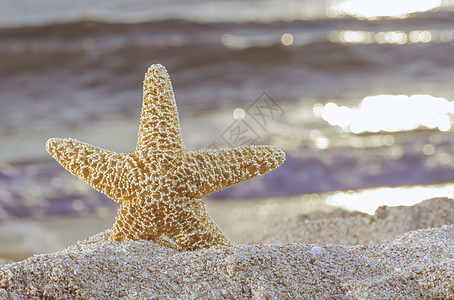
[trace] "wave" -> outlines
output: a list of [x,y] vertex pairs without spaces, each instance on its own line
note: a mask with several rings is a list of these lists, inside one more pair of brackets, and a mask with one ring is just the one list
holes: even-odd
[[[224,191],[212,197],[255,197],[267,195],[277,196],[388,185],[441,183],[454,180],[451,164],[442,163],[448,156],[430,157],[421,152],[421,135],[412,136],[407,146],[404,142],[397,148],[358,149],[329,147],[323,150],[304,147],[310,136],[298,136],[304,130],[315,129],[328,138],[336,134],[335,129],[323,121],[316,120],[311,113],[315,103],[326,103],[334,98],[340,106],[356,106],[359,99],[372,94],[426,94],[453,99],[452,84],[454,61],[450,58],[454,50],[454,42],[433,42],[409,44],[376,43],[362,44],[332,42],[330,33],[344,30],[382,32],[432,30],[436,33],[452,29],[448,19],[454,17],[454,12],[440,12],[435,15],[424,14],[403,20],[379,20],[371,22],[347,18],[340,19],[258,23],[215,22],[203,23],[184,20],[172,20],[137,23],[114,23],[86,20],[38,26],[0,29],[0,91],[0,137],[7,147],[0,149],[1,157],[12,157],[1,153],[6,151],[29,154],[41,148],[45,139],[56,134],[77,133],[96,141],[106,131],[96,131],[97,126],[105,128],[110,120],[119,126],[111,128],[117,140],[108,138],[108,143],[119,145],[131,137],[119,129],[133,124],[135,134],[141,96],[141,83],[146,68],[153,63],[161,63],[167,67],[171,75],[180,111],[187,117],[192,113],[206,116],[207,121],[223,122],[216,112],[227,111],[226,126],[231,120],[230,108],[245,107],[264,91],[289,110],[283,122],[288,122],[289,139],[303,140],[300,153],[289,153],[285,164],[260,182]],[[12,211],[16,211],[12,203],[26,197],[19,189],[37,176],[24,172],[22,178],[3,177],[0,170],[0,190],[8,191]],[[42,196],[54,205],[45,209],[58,209],[57,201],[64,203],[62,210],[73,210],[72,203],[80,195],[72,191],[46,195],[47,191]],[[58,175],[43,176],[39,185],[53,193],[47,183]],[[287,46],[282,41],[284,33],[291,35],[294,41]],[[8,189],[12,181],[17,183],[17,191]],[[210,137],[200,136],[199,144],[205,143]],[[423,143],[433,143],[429,137],[422,136]],[[448,141],[449,148],[443,152],[452,153],[452,144]],[[403,153],[395,160],[395,153]],[[439,140],[450,140],[445,136]]]
[[[233,68],[242,65],[256,68],[293,63],[309,70],[357,69],[371,67],[369,61],[363,58],[353,45],[334,44],[328,41],[329,30],[322,33],[312,31],[318,28],[318,22],[301,22],[291,27],[300,26],[306,37],[303,44],[290,47],[283,46],[279,38],[288,28],[281,22],[261,26],[255,23],[245,24],[221,23],[203,24],[177,20],[136,24],[115,24],[89,21],[12,29],[0,29],[0,61],[2,65],[0,75],[11,76],[25,72],[44,71],[63,67],[77,73],[87,70],[102,68],[114,76],[125,74],[139,66],[146,65],[149,61],[162,62],[177,71],[195,67],[204,69],[214,65],[223,73],[227,73],[226,68]],[[239,30],[246,32],[256,31],[252,36],[243,38],[248,40],[248,46],[240,48],[231,47],[221,41],[226,32],[234,32]],[[221,74],[207,74],[209,78]],[[217,68],[211,68],[212,73]]]

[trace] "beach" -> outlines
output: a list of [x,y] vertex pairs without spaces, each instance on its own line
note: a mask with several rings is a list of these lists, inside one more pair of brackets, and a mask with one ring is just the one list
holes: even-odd
[[[46,0],[38,5],[27,0],[0,1],[0,231],[0,299],[134,299],[141,298],[224,299],[344,299],[454,299],[454,199],[454,90],[451,85],[454,74],[454,4],[450,1],[399,1],[399,5],[377,2],[337,0],[230,1],[176,0],[171,2],[132,0],[126,7],[122,1],[73,2],[62,5],[60,0]],[[201,200],[214,220],[234,245],[180,252],[150,241],[112,241],[110,237],[120,203],[95,190],[60,166],[46,151],[46,141],[51,138],[72,138],[119,153],[133,153],[137,143],[142,99],[142,76],[151,64],[163,64],[172,78],[185,152],[264,145],[284,150],[286,161],[270,173],[208,195]],[[149,184],[140,189],[145,198],[152,188]],[[212,187],[223,184],[215,180]]]
[[[180,252],[149,241],[136,241],[116,242],[109,239],[111,231],[107,230],[55,253],[36,255],[19,262],[2,265],[0,269],[0,293],[6,300],[16,297],[64,299],[111,298],[135,299],[140,298],[179,298],[238,299],[242,298],[267,299],[317,298],[322,299],[344,298],[349,299],[404,298],[454,299],[454,221],[451,213],[454,200],[446,198],[426,200],[412,207],[380,207],[374,216],[348,212],[316,213],[279,222],[280,227],[272,227],[262,235],[263,244],[241,244],[230,247],[214,247],[207,249]],[[281,234],[284,227],[287,235]]]
[[[109,208],[105,208],[99,213],[90,213],[50,216],[38,218],[19,218],[6,220],[0,223],[0,242],[0,256],[7,260],[19,261],[33,255],[54,252],[60,250],[88,237],[112,227],[117,215],[117,208],[114,206]],[[209,211],[216,223],[220,225],[230,239],[235,243],[248,243],[252,236],[260,233],[271,224],[279,223],[284,217],[294,216],[299,213],[309,213],[317,211],[330,211],[336,208],[317,198],[313,199],[302,196],[284,198],[242,199],[225,201],[209,200],[204,200]]]

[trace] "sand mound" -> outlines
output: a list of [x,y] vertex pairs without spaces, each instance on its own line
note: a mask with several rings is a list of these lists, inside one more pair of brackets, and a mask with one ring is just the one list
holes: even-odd
[[330,212],[320,212],[288,218],[267,229],[261,234],[255,235],[247,240],[253,243],[307,243],[316,244],[349,245],[369,244],[381,242],[395,237],[404,233],[420,229],[439,227],[446,225],[454,224],[454,200],[447,198],[433,198],[412,206],[387,207],[383,206],[377,209],[374,216],[359,212],[353,212],[340,209]]
[[[76,298],[117,299],[157,298],[212,299],[232,298],[275,299],[316,298],[320,299],[347,298],[353,299],[376,298],[431,298],[454,299],[454,225],[446,225],[440,228],[422,229],[406,233],[389,241],[366,245],[317,246],[306,244],[245,245],[229,247],[220,247],[188,252],[179,252],[149,241],[116,242],[109,240],[110,230],[104,232],[56,253],[35,256],[20,262],[0,266],[0,297],[72,299]],[[391,213],[385,219],[392,223]],[[352,226],[351,231],[357,231],[360,227]],[[420,210],[420,205],[412,210]],[[395,226],[401,226],[400,220]],[[386,208],[391,212],[394,208]]]

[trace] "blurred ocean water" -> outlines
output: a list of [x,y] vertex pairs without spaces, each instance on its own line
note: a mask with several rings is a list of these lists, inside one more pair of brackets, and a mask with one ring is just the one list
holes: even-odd
[[184,140],[189,150],[207,148],[269,143],[282,147],[287,153],[287,162],[271,174],[215,194],[211,198],[284,197],[294,195],[390,186],[442,184],[454,181],[453,132],[454,102],[454,20],[453,4],[449,1],[383,1],[296,1],[189,1],[119,1],[80,1],[65,3],[56,0],[34,1],[12,1],[0,0],[0,217],[32,217],[88,211],[100,212],[111,202],[65,172],[45,151],[45,141],[51,137],[71,137],[116,151],[128,152],[134,150],[139,122],[143,75],[150,64],[160,63],[166,66],[171,76],[179,109]]

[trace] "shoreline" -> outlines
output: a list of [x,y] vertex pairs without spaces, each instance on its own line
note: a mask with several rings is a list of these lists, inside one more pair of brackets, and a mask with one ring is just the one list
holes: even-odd
[[[113,207],[103,209],[101,214],[71,215],[38,219],[16,219],[0,222],[0,258],[18,261],[34,255],[54,252],[65,248],[75,243],[112,227],[117,215],[117,209]],[[271,224],[276,223],[286,217],[295,215],[301,212],[310,213],[317,211],[329,211],[335,209],[320,198],[317,199],[297,196],[278,199],[270,198],[221,201],[208,199],[204,201],[210,214],[217,223],[234,243],[247,243],[246,238],[260,232]]]

